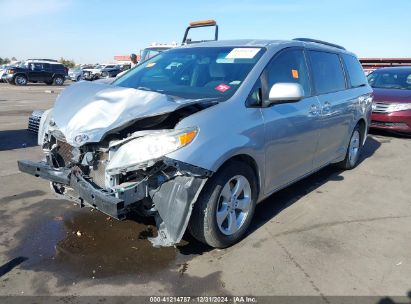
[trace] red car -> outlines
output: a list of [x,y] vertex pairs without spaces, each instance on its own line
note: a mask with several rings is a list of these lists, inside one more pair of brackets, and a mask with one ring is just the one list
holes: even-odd
[[411,134],[411,67],[389,67],[376,70],[367,76],[368,80],[374,91],[374,96],[372,108],[372,115],[371,128],[382,129],[402,133],[406,133]]

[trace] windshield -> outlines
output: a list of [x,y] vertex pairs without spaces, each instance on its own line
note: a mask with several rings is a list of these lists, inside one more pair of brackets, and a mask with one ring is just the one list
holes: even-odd
[[411,70],[405,70],[403,71],[399,70],[391,71],[383,70],[381,71],[375,71],[367,76],[368,81],[370,85],[374,88],[396,89],[411,90]]
[[161,53],[155,57],[139,65],[113,82],[113,85],[157,92],[165,94],[189,99],[206,98],[213,98],[225,100],[232,96],[244,80],[264,52],[263,48],[237,48],[227,47],[205,48],[198,48],[174,49]]

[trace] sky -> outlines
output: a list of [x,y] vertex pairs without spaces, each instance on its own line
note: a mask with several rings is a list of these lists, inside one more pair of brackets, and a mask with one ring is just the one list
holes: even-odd
[[167,0],[142,1],[120,0],[0,0],[0,57],[14,57],[18,59],[37,58],[72,59],[77,63],[98,63],[113,62],[114,55],[125,55],[136,53],[153,42],[170,43],[174,41],[181,42],[184,31],[191,20],[215,19],[219,26],[219,39],[290,39],[298,37],[308,37],[336,43],[355,53],[360,57],[411,57],[411,42],[408,22],[411,9],[411,0],[390,1],[374,0],[251,0]]

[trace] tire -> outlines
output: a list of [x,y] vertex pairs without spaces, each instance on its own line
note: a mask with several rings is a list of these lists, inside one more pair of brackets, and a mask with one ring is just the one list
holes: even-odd
[[[190,220],[188,229],[192,236],[201,242],[216,248],[225,248],[241,240],[244,236],[254,214],[257,197],[257,180],[253,170],[245,163],[238,161],[233,161],[228,163],[224,166],[208,180],[197,201],[194,206]],[[239,191],[233,191],[240,182],[244,187]],[[241,201],[245,204],[243,208],[239,208]],[[237,197],[232,197],[234,192]],[[217,218],[221,219],[218,222]],[[231,197],[231,199],[226,198]]]
[[26,76],[19,74],[21,75],[16,75],[14,79],[14,84],[21,86],[27,85],[27,78]]
[[358,164],[363,146],[363,137],[359,124],[357,124],[353,131],[351,135],[346,154],[345,159],[339,163],[337,163],[337,166],[341,169],[346,170],[350,170],[356,167]]
[[79,82],[81,79],[81,75],[79,75],[76,80],[76,82]]
[[55,76],[53,79],[53,84],[56,85],[60,86],[64,84],[64,79],[63,77],[58,75],[59,76]]

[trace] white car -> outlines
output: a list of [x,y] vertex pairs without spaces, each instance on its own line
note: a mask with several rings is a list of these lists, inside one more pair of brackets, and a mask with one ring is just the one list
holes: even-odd
[[2,78],[3,74],[5,74],[7,70],[8,67],[10,67],[10,65],[1,65],[0,68],[0,82],[3,82]]
[[75,81],[80,81],[83,77],[83,70],[81,68],[77,67],[78,68],[73,68],[69,69],[68,76],[70,80]]
[[100,78],[102,70],[106,68],[114,68],[117,66],[114,64],[104,64],[100,65],[96,65],[94,68],[88,69],[84,69],[83,71],[83,75],[84,79],[89,80],[95,80]]

